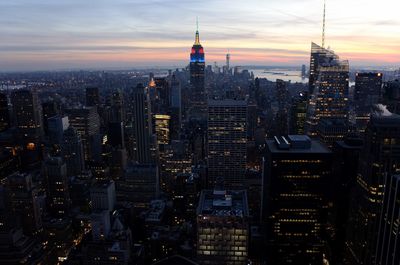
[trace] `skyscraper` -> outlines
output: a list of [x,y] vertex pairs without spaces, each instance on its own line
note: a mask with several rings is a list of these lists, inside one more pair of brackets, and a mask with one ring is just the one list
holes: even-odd
[[351,199],[350,216],[347,234],[347,254],[348,264],[375,264],[376,259],[375,254],[377,246],[377,240],[379,217],[382,205],[386,176],[395,174],[400,171],[400,116],[396,114],[391,113],[381,105],[379,105],[380,111],[373,113],[365,135],[365,145],[360,154],[359,167],[356,186]]
[[61,157],[51,157],[46,159],[44,163],[43,170],[44,177],[47,183],[46,188],[48,207],[50,213],[53,217],[60,218],[67,216],[70,208],[70,201],[68,184],[67,175],[67,167],[65,163]]
[[76,176],[82,173],[83,170],[85,169],[83,144],[82,143],[81,137],[76,129],[72,127],[70,127],[64,131],[61,147],[61,153],[66,163],[67,167],[67,176]]
[[21,89],[12,92],[11,97],[11,101],[13,106],[14,114],[16,125],[23,139],[30,141],[33,139],[38,139],[42,134],[42,124],[41,107],[38,95],[36,91],[34,90]]
[[171,132],[171,139],[176,140],[180,139],[179,138],[180,131],[182,126],[182,99],[181,84],[178,79],[175,75],[173,75],[170,81],[171,97],[170,102],[171,126],[170,124]]
[[307,112],[308,97],[307,93],[299,93],[297,97],[292,100],[290,111],[289,122],[289,132],[292,134],[299,135],[303,135],[305,132],[305,127]]
[[15,173],[7,177],[7,187],[10,193],[11,214],[16,218],[16,222],[22,227],[25,235],[32,235],[37,234],[42,227],[42,223],[38,195],[38,190],[34,185],[32,179],[32,174],[27,174]]
[[197,255],[199,264],[213,264],[217,265],[222,264],[241,265],[246,264],[248,253],[249,227],[249,214],[247,198],[247,192],[242,190],[240,191],[216,190],[204,190],[201,192],[199,204],[197,211]]
[[383,202],[378,229],[378,239],[376,253],[376,265],[395,265],[400,264],[400,222],[400,175],[387,175],[385,183],[385,189]]
[[97,106],[98,106],[100,102],[99,91],[98,87],[87,87],[85,91],[86,93],[86,106],[90,107]]
[[267,258],[271,264],[322,264],[324,239],[322,230],[327,222],[327,211],[330,200],[331,166],[332,152],[317,140],[312,140],[306,135],[291,135],[287,137],[277,137],[273,140],[268,140],[266,144],[266,152],[264,160],[262,202],[262,220],[266,225],[266,235],[268,249]]
[[133,89],[132,95],[133,107],[134,129],[136,144],[136,152],[135,159],[140,163],[149,163],[151,160],[151,153],[150,149],[152,138],[152,127],[151,106],[148,92],[142,84],[138,84],[136,88]]
[[85,160],[90,161],[88,160],[93,159],[93,150],[94,140],[100,131],[100,119],[96,107],[85,107],[81,108],[77,108],[67,109],[66,112],[68,116],[70,126],[74,127],[79,133],[81,137],[82,142],[84,149]]
[[326,118],[331,119],[348,119],[348,107],[349,79],[349,65],[348,61],[343,61],[339,60],[339,57],[332,52],[312,43],[311,64],[310,69],[314,69],[310,74],[310,91],[312,90],[307,113],[307,134],[311,136],[316,136],[316,127],[318,124],[320,119]]
[[197,28],[196,32],[194,45],[192,47],[190,57],[190,82],[192,91],[191,95],[191,99],[192,105],[194,109],[193,112],[201,115],[201,111],[205,111],[206,107],[205,79],[205,56],[204,49],[200,43],[199,32]]
[[378,104],[381,96],[382,85],[382,81],[383,73],[356,73],[355,85],[354,98],[356,117],[356,121],[357,127],[360,132],[364,132],[367,126],[372,110],[373,104]]
[[245,184],[246,158],[247,128],[246,122],[247,116],[247,102],[242,100],[208,100],[208,155],[207,159],[208,163],[208,182],[210,187],[214,187],[215,183],[218,179],[223,179],[226,187],[233,188],[243,188]]
[[318,45],[317,44],[312,42],[311,45],[310,67],[309,74],[309,95],[313,95],[319,76],[319,70],[320,66],[327,65],[328,65],[333,61],[338,60],[339,58],[334,52]]
[[170,138],[170,129],[171,117],[170,115],[160,114],[156,114],[154,115],[153,116],[155,133],[157,137],[157,141],[159,145],[164,145],[169,144]]
[[9,128],[10,126],[10,118],[8,104],[8,98],[6,94],[2,92],[0,94],[0,132],[1,132]]

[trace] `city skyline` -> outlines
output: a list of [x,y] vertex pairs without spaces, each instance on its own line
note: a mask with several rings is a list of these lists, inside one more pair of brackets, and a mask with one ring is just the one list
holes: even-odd
[[[2,36],[0,47],[0,71],[16,71],[102,68],[167,67],[178,67],[187,66],[189,47],[193,44],[197,15],[200,22],[200,39],[207,55],[206,62],[211,65],[214,61],[223,64],[228,48],[232,56],[232,65],[263,65],[288,66],[308,64],[311,41],[321,43],[323,0],[296,1],[288,0],[271,3],[258,0],[247,1],[244,5],[241,1],[182,1],[174,0],[166,1],[118,0],[111,5],[106,1],[65,1],[33,3],[26,0],[17,1],[0,3],[0,32]],[[394,66],[400,63],[399,45],[400,41],[400,20],[396,13],[400,4],[394,0],[384,0],[379,5],[369,1],[327,1],[327,16],[326,45],[337,51],[341,58],[350,60],[351,66]]]

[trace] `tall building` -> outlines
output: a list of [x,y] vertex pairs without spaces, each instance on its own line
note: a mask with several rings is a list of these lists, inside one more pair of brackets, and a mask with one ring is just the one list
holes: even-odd
[[[348,119],[349,108],[348,104],[349,84],[349,65],[348,61],[341,61],[338,56],[331,51],[323,48],[313,43],[311,57],[312,64],[310,68],[317,69],[310,73],[310,78],[314,79],[310,81],[310,91],[312,91],[308,108],[307,121],[307,132],[309,136],[316,136],[316,127],[321,119]],[[318,52],[312,53],[315,48]]]
[[400,189],[400,175],[387,175],[385,183],[385,189],[383,202],[378,229],[378,239],[376,253],[376,265],[395,265],[400,264]]
[[368,122],[372,111],[372,106],[379,103],[381,97],[382,83],[383,73],[356,73],[355,84],[354,99],[356,116],[356,120],[357,126],[361,132],[365,131]]
[[312,140],[306,135],[290,135],[286,137],[277,137],[266,142],[266,152],[264,160],[262,198],[262,222],[266,224],[266,236],[268,249],[267,258],[271,264],[322,264],[323,256],[323,248],[325,239],[323,238],[324,228],[327,222],[327,212],[330,201],[331,168],[332,152],[317,140]]
[[100,104],[99,90],[98,87],[87,87],[85,91],[86,93],[86,106],[90,107],[97,106]]
[[61,157],[50,157],[45,160],[43,168],[43,172],[44,178],[47,183],[46,187],[47,199],[49,212],[53,217],[60,218],[65,217],[69,214],[70,204],[69,189],[67,177],[67,167],[65,163]]
[[55,116],[60,115],[60,109],[58,105],[55,101],[47,101],[42,103],[43,128],[46,135],[48,134],[48,119]]
[[124,175],[117,183],[117,187],[118,201],[132,202],[134,206],[139,208],[147,206],[150,204],[150,201],[157,198],[159,194],[159,171],[157,166],[149,164],[129,164],[126,169]]
[[10,117],[8,103],[8,99],[7,94],[6,94],[2,92],[0,94],[0,132],[4,131],[10,127]]
[[67,166],[67,176],[76,176],[82,173],[85,168],[84,152],[81,137],[75,128],[71,127],[64,131],[61,147],[61,153],[65,162]]
[[333,194],[333,207],[331,224],[333,228],[332,245],[332,253],[334,253],[330,261],[333,265],[342,262],[345,248],[346,232],[349,220],[350,200],[357,181],[357,177],[359,161],[359,157],[362,150],[363,144],[362,138],[356,135],[351,135],[340,141],[335,142],[332,149],[333,151],[333,171],[334,181],[333,186],[335,191]]
[[242,100],[209,100],[208,103],[208,155],[207,159],[208,163],[208,185],[213,188],[218,179],[224,179],[225,186],[231,188],[243,188],[245,184],[246,159],[247,129],[246,123],[247,115],[247,102]]
[[200,43],[199,32],[197,28],[196,32],[194,45],[192,47],[190,57],[190,82],[192,91],[191,92],[191,100],[193,108],[195,108],[194,112],[196,113],[201,112],[206,109],[206,105],[205,80],[205,56],[204,49]]
[[288,91],[286,82],[280,79],[276,79],[276,97],[278,104],[278,110],[275,117],[275,134],[278,135],[287,135],[288,133],[288,113],[287,104],[289,93]]
[[116,201],[116,196],[115,185],[114,181],[108,181],[106,182],[97,182],[93,185],[92,186],[90,190],[90,194],[92,205],[92,211],[105,211],[112,212],[114,209]]
[[316,84],[319,78],[319,70],[321,66],[328,65],[333,61],[335,61],[339,59],[339,58],[334,52],[330,50],[320,46],[314,43],[311,43],[311,55],[310,59],[309,82],[309,95],[313,94],[316,87]]
[[36,91],[34,90],[21,89],[12,92],[11,96],[11,100],[13,107],[14,115],[16,126],[21,134],[22,138],[28,141],[38,139],[42,134],[42,124],[41,107],[38,95]]
[[148,92],[142,84],[138,84],[134,89],[132,94],[134,123],[134,131],[136,143],[136,151],[135,160],[141,163],[149,163],[151,160],[151,153],[150,149],[152,138],[152,127],[151,106]]
[[235,191],[221,190],[203,190],[200,196],[199,205],[197,211],[197,256],[199,264],[224,264],[241,265],[246,264],[248,253],[249,229],[249,214],[247,198],[247,192],[242,190]]
[[307,112],[308,97],[307,93],[299,93],[297,97],[293,99],[292,103],[291,104],[289,120],[289,130],[290,134],[301,135],[305,134],[305,127]]
[[108,138],[108,142],[112,147],[117,148],[125,148],[125,141],[124,137],[125,137],[124,131],[124,127],[123,122],[119,121],[120,122],[109,122],[108,127],[108,132],[107,134]]
[[179,138],[180,132],[182,125],[182,97],[181,84],[175,75],[173,75],[170,82],[171,94],[171,98],[170,102],[171,102],[170,108],[171,124],[170,126],[171,130],[171,139],[176,140],[180,139]]
[[344,140],[347,135],[354,132],[355,130],[354,126],[350,124],[350,122],[346,119],[340,119],[324,118],[319,121],[316,127],[316,134],[318,138],[330,148],[333,146],[336,141],[340,141]]
[[154,126],[154,130],[156,135],[158,144],[161,145],[165,145],[169,144],[171,131],[170,130],[171,117],[170,115],[162,114],[157,114],[153,115]]
[[11,213],[16,220],[16,223],[20,225],[23,229],[24,235],[34,235],[38,233],[42,228],[42,224],[40,208],[39,202],[38,191],[33,183],[31,174],[15,173],[7,177],[7,188],[9,192],[10,197],[9,197],[11,209]]
[[48,136],[51,143],[56,144],[61,144],[62,142],[64,131],[68,129],[69,125],[68,117],[67,116],[63,117],[57,115],[47,119],[47,126]]
[[396,174],[400,171],[400,116],[389,112],[384,106],[379,105],[380,111],[372,114],[371,119],[366,130],[364,144],[360,157],[357,181],[351,200],[350,213],[346,244],[347,248],[347,255],[348,264],[375,264],[376,258],[375,254],[377,246],[379,216],[382,204],[385,185],[385,176]]
[[89,161],[94,156],[93,151],[95,143],[95,140],[98,135],[100,131],[100,119],[96,107],[84,107],[82,108],[77,108],[67,109],[66,112],[68,116],[69,120],[69,124],[77,130],[81,137],[82,142],[84,149],[85,160]]

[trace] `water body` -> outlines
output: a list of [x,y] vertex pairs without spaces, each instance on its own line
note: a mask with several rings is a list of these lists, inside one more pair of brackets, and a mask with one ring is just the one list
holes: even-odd
[[282,68],[273,68],[275,69],[269,68],[271,69],[247,69],[252,72],[253,72],[255,77],[261,78],[265,78],[271,81],[275,82],[277,78],[286,81],[290,81],[293,83],[308,83],[308,78],[302,78],[301,75],[301,71],[299,70],[288,69]]

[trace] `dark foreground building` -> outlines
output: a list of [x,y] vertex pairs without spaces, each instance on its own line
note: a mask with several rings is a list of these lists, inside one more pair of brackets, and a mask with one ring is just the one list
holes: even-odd
[[308,136],[300,135],[290,135],[286,137],[277,137],[273,140],[268,140],[266,144],[266,152],[264,160],[263,190],[262,220],[266,225],[266,237],[268,249],[267,258],[271,264],[294,264],[298,265],[323,264],[324,244],[323,230],[327,220],[327,212],[330,199],[331,169],[332,152],[318,140],[311,140]]

